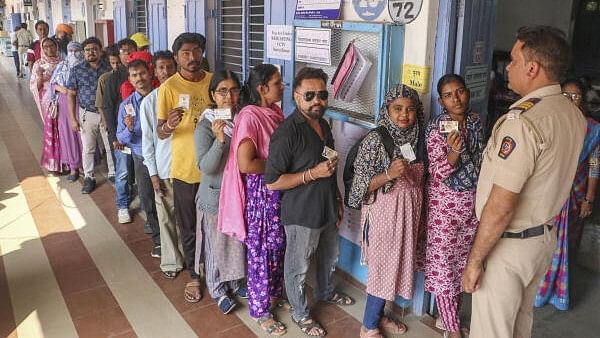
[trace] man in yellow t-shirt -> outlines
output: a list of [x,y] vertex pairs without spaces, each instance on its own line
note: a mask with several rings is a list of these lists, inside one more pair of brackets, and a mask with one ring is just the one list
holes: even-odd
[[165,139],[171,137],[172,157],[170,177],[173,183],[173,194],[176,222],[180,230],[186,266],[190,273],[191,281],[187,283],[184,292],[184,296],[187,301],[194,303],[202,298],[199,277],[194,268],[196,232],[196,217],[195,196],[199,185],[201,174],[196,164],[194,141],[193,137],[195,128],[200,116],[210,102],[208,88],[213,75],[205,71],[201,68],[206,40],[202,34],[186,32],[179,35],[175,40],[172,47],[175,58],[180,70],[161,85],[157,101],[157,133],[160,139]]

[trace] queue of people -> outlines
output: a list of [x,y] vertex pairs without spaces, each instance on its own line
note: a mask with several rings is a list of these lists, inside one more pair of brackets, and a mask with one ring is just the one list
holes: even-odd
[[[205,60],[206,38],[198,33],[182,33],[175,39],[171,51],[148,53],[148,39],[139,33],[103,50],[100,40],[91,36],[81,43],[69,42],[63,55],[61,38],[40,37],[40,57],[33,63],[30,86],[44,124],[42,166],[50,172],[67,173],[69,182],[78,181],[82,167],[84,195],[96,189],[95,166],[105,155],[109,180],[114,182],[118,223],[131,223],[130,206],[136,188],[147,222],[144,231],[153,237],[152,257],[159,258],[163,278],[174,279],[185,269],[189,275],[182,295],[190,304],[202,300],[203,284],[224,315],[233,312],[240,298],[247,298],[250,315],[268,335],[283,336],[288,330],[272,311],[273,303],[285,303],[293,321],[307,336],[322,337],[328,333],[312,315],[307,301],[306,276],[311,264],[315,264],[316,284],[313,293],[317,301],[349,307],[356,301],[335,288],[334,272],[339,253],[338,232],[345,206],[361,210],[361,261],[368,266],[367,299],[359,337],[380,337],[403,334],[410,328],[384,314],[385,303],[398,297],[413,298],[415,270],[425,271],[425,289],[435,295],[442,326],[450,337],[468,336],[458,316],[462,292],[474,293],[471,337],[530,337],[533,305],[568,303],[566,251],[572,250],[581,232],[575,224],[590,213],[598,181],[600,142],[600,126],[588,118],[587,126],[578,102],[584,94],[575,81],[559,82],[568,66],[568,47],[560,30],[542,26],[520,29],[508,69],[510,87],[524,97],[496,125],[486,146],[479,114],[470,110],[470,91],[461,75],[445,74],[436,84],[443,113],[427,121],[418,92],[403,83],[392,86],[383,98],[376,129],[369,131],[357,146],[349,189],[342,194],[337,183],[338,158],[331,128],[324,115],[328,105],[327,75],[322,69],[306,67],[297,71],[292,87],[296,109],[286,117],[280,106],[285,86],[278,68],[267,63],[253,67],[245,84],[231,70],[208,72]],[[555,256],[547,273],[553,249]]]

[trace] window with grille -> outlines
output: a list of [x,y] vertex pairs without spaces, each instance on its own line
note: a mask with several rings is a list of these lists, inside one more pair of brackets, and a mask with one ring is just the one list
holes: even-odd
[[220,6],[219,11],[219,38],[217,42],[218,59],[222,64],[222,68],[228,69],[239,75],[241,81],[245,81],[246,75],[251,68],[263,62],[264,52],[264,0],[223,0],[219,2]]

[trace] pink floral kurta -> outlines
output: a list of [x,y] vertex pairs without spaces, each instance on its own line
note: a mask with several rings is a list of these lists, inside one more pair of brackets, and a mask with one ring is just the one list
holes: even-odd
[[465,266],[479,222],[476,217],[474,208],[475,202],[475,191],[458,192],[450,189],[444,182],[455,170],[447,160],[448,148],[446,141],[446,136],[441,134],[437,128],[433,128],[427,140],[427,149],[429,161],[428,203],[426,257],[425,262],[425,290],[437,295],[454,296],[462,292],[461,281],[461,276]]

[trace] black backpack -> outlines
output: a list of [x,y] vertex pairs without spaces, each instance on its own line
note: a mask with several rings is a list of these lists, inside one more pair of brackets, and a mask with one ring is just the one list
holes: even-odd
[[[351,188],[354,176],[354,165],[360,145],[365,137],[369,134],[368,133],[357,141],[350,149],[347,156],[343,172],[344,192],[344,202],[345,206],[353,209],[360,210],[362,205],[362,202],[358,207],[350,206],[348,202]],[[384,147],[390,159],[393,158],[394,142],[392,137],[389,133],[386,128],[382,126],[379,126],[368,132],[377,132],[381,136]]]

